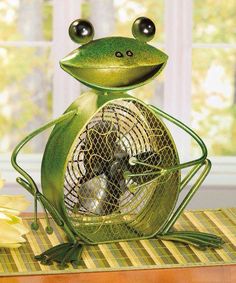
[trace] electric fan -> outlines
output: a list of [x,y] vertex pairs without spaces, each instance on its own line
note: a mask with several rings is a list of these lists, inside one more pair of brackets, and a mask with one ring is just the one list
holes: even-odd
[[[78,137],[72,148],[70,157],[67,164],[64,187],[64,198],[66,210],[74,226],[84,233],[91,242],[97,241],[102,242],[149,236],[153,235],[163,224],[172,210],[178,194],[180,177],[179,172],[162,173],[160,168],[166,168],[178,164],[178,156],[172,139],[165,126],[154,114],[138,101],[130,99],[122,99],[108,104],[95,114]],[[157,209],[160,213],[153,213]]]
[[[113,37],[92,40],[94,32],[92,25],[87,20],[75,20],[68,30],[73,41],[84,44],[60,61],[62,68],[78,80],[94,89],[83,94],[68,108],[62,116],[50,122],[33,132],[17,145],[12,155],[12,165],[24,178],[18,177],[17,181],[35,197],[35,219],[32,225],[32,229],[38,230],[37,215],[37,201],[41,203],[45,210],[48,225],[45,231],[49,234],[53,232],[47,215],[47,211],[67,235],[68,241],[44,252],[36,258],[46,265],[55,261],[65,265],[70,262],[76,265],[80,257],[83,245],[91,245],[119,241],[150,238],[154,237],[191,244],[199,248],[211,247],[216,248],[221,246],[223,242],[218,236],[206,233],[186,231],[179,232],[171,230],[171,228],[204,180],[210,170],[211,164],[207,157],[207,150],[202,140],[190,128],[161,110],[127,94],[127,90],[141,86],[157,76],[165,66],[168,57],[165,53],[146,43],[154,37],[156,25],[149,19],[141,17],[134,22],[132,31],[135,38]],[[22,147],[35,136],[55,124],[46,146],[41,167],[41,176],[42,194],[33,180],[18,164],[16,158]],[[192,136],[202,149],[202,156],[196,160],[180,163],[177,150],[172,137],[164,123],[164,119],[170,121]],[[175,208],[179,193],[200,170],[202,170],[179,207]],[[181,177],[181,169],[192,167],[185,177]]]

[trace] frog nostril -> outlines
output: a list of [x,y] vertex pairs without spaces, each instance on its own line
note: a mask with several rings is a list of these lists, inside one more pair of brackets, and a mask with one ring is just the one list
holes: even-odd
[[125,56],[119,51],[116,51],[115,54],[115,56],[120,58]]
[[133,56],[133,52],[129,50],[127,51],[126,52],[127,56],[133,57],[131,56]]

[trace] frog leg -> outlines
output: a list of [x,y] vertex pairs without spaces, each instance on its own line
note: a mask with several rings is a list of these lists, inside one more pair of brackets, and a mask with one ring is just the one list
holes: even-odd
[[194,166],[181,182],[180,191],[182,191],[194,176],[198,173],[201,168],[202,171],[179,206],[162,228],[155,237],[165,240],[169,240],[181,242],[193,245],[201,249],[204,249],[208,247],[216,248],[220,248],[222,246],[223,242],[221,238],[217,236],[212,234],[199,232],[195,231],[170,231],[176,221],[199,188],[211,169],[211,162],[207,158],[204,162]]
[[193,167],[181,182],[180,187],[180,191],[182,191],[194,176],[202,169],[202,171],[199,175],[197,179],[179,206],[171,216],[162,228],[157,234],[156,237],[162,239],[182,242],[186,243],[191,244],[198,247],[203,249],[207,247],[220,247],[223,243],[221,238],[212,234],[205,233],[199,232],[194,231],[194,232],[187,231],[179,232],[174,232],[170,231],[174,224],[199,188],[211,169],[211,163],[209,159],[207,159],[207,149],[204,143],[200,137],[193,131],[187,126],[178,120],[159,109],[153,106],[149,105],[149,107],[155,114],[164,118],[173,123],[182,129],[190,135],[198,144],[202,150],[202,154],[200,158],[187,162],[173,166],[172,167],[159,169],[159,174],[163,174],[184,169],[184,168]]
[[58,118],[46,124],[33,132],[26,137],[17,145],[12,154],[11,161],[13,166],[24,178],[19,177],[16,179],[18,183],[26,189],[30,193],[34,196],[34,207],[35,205],[34,221],[31,226],[32,230],[37,230],[39,226],[38,224],[37,209],[37,202],[40,202],[45,212],[47,224],[46,231],[50,235],[53,231],[53,230],[50,224],[48,216],[48,211],[54,220],[59,226],[63,228],[65,232],[69,239],[69,242],[67,243],[60,244],[49,249],[39,255],[34,257],[38,260],[43,264],[52,264],[52,260],[58,262],[60,266],[65,267],[67,263],[71,263],[74,265],[78,265],[78,261],[81,255],[82,250],[84,242],[77,240],[75,236],[71,231],[62,218],[58,212],[51,204],[47,199],[39,190],[35,182],[31,176],[23,169],[18,165],[17,160],[17,156],[21,149],[33,138],[45,130],[72,117],[77,114],[77,111],[71,111],[64,114]]
[[[77,114],[77,111],[71,111],[64,114],[58,118],[46,124],[33,132],[24,138],[15,148],[12,154],[11,159],[12,166],[23,176],[23,178],[19,177],[16,179],[18,183],[26,189],[30,193],[34,196],[34,206],[35,210],[34,217],[34,221],[30,227],[34,230],[38,230],[37,207],[38,200],[42,205],[45,211],[46,218],[47,224],[46,233],[52,233],[52,228],[49,221],[47,211],[51,214],[58,225],[61,226],[63,222],[59,214],[56,210],[46,199],[40,192],[35,182],[31,176],[23,169],[18,165],[17,158],[18,154],[23,147],[33,138],[39,134],[47,129],[72,117]],[[70,231],[69,236],[73,238],[73,234],[72,236]]]

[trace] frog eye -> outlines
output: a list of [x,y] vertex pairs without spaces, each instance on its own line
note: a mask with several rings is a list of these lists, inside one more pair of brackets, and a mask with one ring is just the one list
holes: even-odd
[[143,17],[138,17],[134,22],[132,28],[132,33],[135,38],[141,41],[146,42],[150,41],[154,36],[156,30],[155,25],[149,18]]
[[78,20],[73,21],[70,26],[69,29],[69,35],[72,40],[76,43],[83,44],[87,43],[93,39],[94,35],[94,29],[92,25],[89,21],[81,19],[76,19]]

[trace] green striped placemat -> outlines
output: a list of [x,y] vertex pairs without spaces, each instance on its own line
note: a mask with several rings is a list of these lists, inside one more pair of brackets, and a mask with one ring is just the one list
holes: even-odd
[[[54,224],[54,234],[48,235],[43,231],[46,224],[45,219],[40,219],[40,228],[38,232],[31,232],[26,235],[27,241],[18,249],[8,249],[0,248],[0,275],[4,276],[30,274],[41,274],[77,272],[107,271],[118,270],[141,269],[184,267],[236,264],[236,208],[229,209],[208,210],[200,211],[186,211],[181,217],[175,225],[176,230],[196,230],[206,232],[214,233],[220,236],[224,239],[225,243],[222,249],[209,249],[205,251],[201,251],[193,247],[184,244],[154,239],[124,242],[115,243],[92,246],[86,246],[83,251],[80,265],[76,269],[71,266],[61,271],[56,264],[49,266],[42,265],[34,259],[34,255],[39,254],[47,249],[64,241],[64,233]],[[31,219],[24,219],[24,224],[30,228]]]

